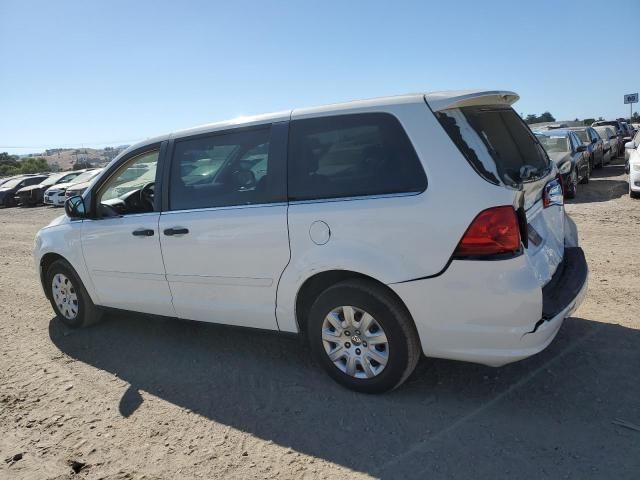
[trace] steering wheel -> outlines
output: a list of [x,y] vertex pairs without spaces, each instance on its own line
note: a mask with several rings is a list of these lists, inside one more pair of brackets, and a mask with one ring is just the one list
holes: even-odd
[[233,178],[234,182],[238,188],[243,189],[250,189],[256,186],[256,179],[255,175],[252,170],[246,169],[240,169],[233,172]]
[[155,182],[151,182],[146,184],[141,188],[140,193],[140,198],[143,204],[151,210],[153,211],[154,207],[154,188]]

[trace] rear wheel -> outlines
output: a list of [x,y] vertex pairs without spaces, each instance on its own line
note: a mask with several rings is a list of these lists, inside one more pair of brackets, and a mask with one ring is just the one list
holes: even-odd
[[579,183],[582,184],[588,184],[590,179],[591,171],[590,164],[588,164],[587,169],[587,170],[582,178]]
[[307,326],[307,335],[314,358],[335,381],[350,389],[367,393],[377,393],[391,390],[402,384],[414,370],[421,353],[419,339],[412,320],[405,307],[387,290],[373,282],[364,280],[348,280],[330,287],[318,296],[310,310]]
[[632,188],[629,185],[629,196],[630,198],[635,199],[640,198],[640,192],[636,192],[630,189]]
[[49,267],[46,274],[46,288],[48,288],[48,296],[52,306],[59,320],[69,327],[76,328],[88,326],[100,320],[102,312],[96,308],[76,273],[67,261],[60,259],[52,263]]

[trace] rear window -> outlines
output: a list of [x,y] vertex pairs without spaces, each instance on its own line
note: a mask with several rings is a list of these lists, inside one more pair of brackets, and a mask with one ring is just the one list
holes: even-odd
[[475,170],[488,181],[495,184],[503,183],[515,187],[523,182],[537,179],[546,175],[552,166],[543,148],[520,117],[511,108],[499,107],[465,107],[436,113],[439,122]]
[[420,161],[403,128],[394,116],[384,113],[371,113],[334,116],[291,121],[289,136],[289,147],[288,192],[291,200],[304,200],[347,197],[410,192],[421,192],[425,190],[427,181]]
[[547,152],[552,153],[561,153],[570,151],[569,143],[567,137],[563,136],[556,136],[550,135],[536,134],[536,136]]

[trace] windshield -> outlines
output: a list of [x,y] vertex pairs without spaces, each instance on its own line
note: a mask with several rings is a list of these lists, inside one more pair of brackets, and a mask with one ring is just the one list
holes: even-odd
[[97,175],[102,170],[93,170],[82,173],[73,179],[72,180],[73,183],[82,183],[87,181],[91,179]]
[[437,117],[444,129],[476,171],[487,180],[495,184],[502,182],[507,185],[516,187],[523,182],[533,180],[546,175],[551,165],[544,150],[526,125],[513,109],[502,107],[465,107],[458,109],[451,109],[437,113]]
[[568,138],[564,136],[555,136],[539,134],[535,135],[548,153],[565,153],[569,151],[569,147]]
[[68,175],[68,172],[64,172],[60,173],[54,174],[50,176],[39,185],[41,186],[50,186],[55,184],[59,180],[65,176]]
[[19,177],[21,178],[14,179],[7,182],[0,186],[0,188],[4,189],[8,189],[16,187],[24,178],[23,177]]
[[604,127],[595,127],[596,132],[604,139],[609,139],[610,135],[610,131],[608,128]]

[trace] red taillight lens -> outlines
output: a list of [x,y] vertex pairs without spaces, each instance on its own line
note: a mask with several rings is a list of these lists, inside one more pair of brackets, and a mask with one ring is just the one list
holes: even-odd
[[501,206],[482,211],[473,221],[460,241],[453,256],[483,256],[515,252],[519,250],[521,239],[518,220],[515,210],[510,206]]

